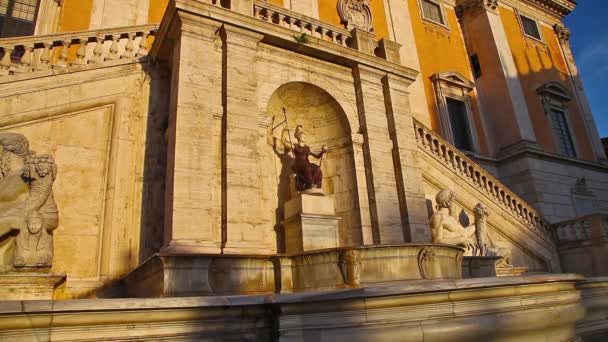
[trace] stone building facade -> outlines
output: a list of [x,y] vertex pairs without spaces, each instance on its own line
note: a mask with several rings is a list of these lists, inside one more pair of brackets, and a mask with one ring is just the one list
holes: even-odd
[[[7,171],[0,190],[0,228],[9,230],[0,243],[4,299],[54,299],[25,308],[7,305],[0,320],[16,340],[38,335],[48,325],[24,326],[16,317],[55,317],[62,327],[47,336],[66,341],[72,328],[93,339],[174,335],[187,338],[230,333],[233,339],[328,340],[379,337],[390,340],[402,334],[392,329],[381,311],[390,308],[398,313],[395,323],[414,340],[422,335],[441,337],[441,326],[432,325],[428,316],[408,316],[407,309],[430,288],[439,296],[458,297],[470,316],[493,320],[518,306],[501,331],[464,327],[460,339],[518,336],[561,340],[603,332],[602,306],[589,305],[608,285],[601,280],[560,274],[570,272],[592,277],[608,274],[602,262],[608,231],[608,164],[569,44],[570,33],[561,20],[576,8],[571,0],[170,0],[8,0],[0,30],[0,141]],[[21,234],[34,235],[27,224],[4,223],[30,210],[26,189],[35,187],[15,174],[16,165],[30,165],[37,155],[50,155],[57,170],[49,187],[60,217],[56,226],[42,231],[51,235],[52,266],[40,264],[28,273],[14,272],[14,248]],[[490,255],[437,243],[428,221],[441,206],[435,195],[446,188],[457,194],[449,211],[463,227],[478,225],[479,202],[489,215],[483,225]],[[294,188],[293,153],[281,148],[302,125],[312,151],[326,151],[319,164],[323,177],[323,201]],[[311,292],[354,288],[365,290],[327,297],[327,302],[340,301],[338,318],[329,321]],[[139,327],[155,327],[149,331],[113,329],[122,321],[103,317],[104,310],[115,310]],[[510,275],[514,277],[455,280],[480,271],[475,266],[501,259],[488,275]],[[538,310],[565,318],[519,329],[517,325],[536,317]],[[455,313],[438,314],[455,329],[471,325]],[[472,309],[489,298],[504,306],[489,313]],[[419,312],[438,309],[431,297],[420,301]],[[353,324],[362,310],[369,314],[369,328]],[[20,291],[26,274],[31,274],[36,290]],[[187,297],[180,306],[154,297]],[[214,321],[215,328],[196,329],[192,325]],[[408,280],[429,280],[428,285],[408,285]],[[226,320],[241,316],[238,330]],[[29,146],[19,152],[10,138]],[[196,296],[249,295],[242,297],[194,298]],[[105,327],[84,333],[92,323]],[[105,297],[87,302],[62,300]],[[527,271],[561,275],[522,275]],[[400,283],[391,289],[373,286]],[[528,299],[542,304],[518,305]],[[230,307],[223,317],[217,307]],[[65,318],[76,313],[83,321]]]

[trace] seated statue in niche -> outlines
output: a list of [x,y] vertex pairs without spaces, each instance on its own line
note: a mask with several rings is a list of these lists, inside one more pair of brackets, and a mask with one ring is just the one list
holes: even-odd
[[[28,234],[30,226],[35,223],[28,223],[28,219],[37,222],[35,218],[29,215],[42,217],[41,223],[42,235],[49,234],[48,238],[52,238],[51,232],[58,227],[58,212],[53,193],[53,186],[57,173],[57,167],[53,157],[49,155],[38,155],[33,151],[29,150],[29,142],[23,135],[12,133],[0,133],[0,254],[1,268],[6,269],[11,259],[16,267],[19,263],[14,256],[7,257],[7,253],[12,250],[14,232],[19,232],[19,239],[24,239],[23,235]],[[50,262],[45,262],[44,265],[50,265]],[[34,266],[38,267],[49,267],[47,266]]]
[[476,226],[472,225],[468,227],[463,227],[453,213],[453,207],[455,200],[455,193],[450,190],[443,190],[436,195],[437,210],[431,215],[430,223],[433,243],[438,243],[461,246],[469,252],[475,254],[477,250],[476,237]]
[[44,268],[52,266],[53,248],[52,236],[44,229],[44,217],[38,212],[32,212],[25,218],[27,229],[20,232],[16,239],[16,244],[14,260],[13,264],[15,268]]
[[312,156],[320,160],[328,150],[327,146],[323,146],[321,152],[317,154],[311,151],[311,148],[305,144],[306,140],[306,134],[302,126],[298,125],[294,134],[297,141],[297,144],[292,144],[289,140],[289,132],[286,127],[283,131],[281,139],[285,149],[293,151],[294,161],[293,169],[296,176],[296,191],[305,192],[315,189],[321,189],[322,185],[322,172],[320,166],[309,161],[309,156]]

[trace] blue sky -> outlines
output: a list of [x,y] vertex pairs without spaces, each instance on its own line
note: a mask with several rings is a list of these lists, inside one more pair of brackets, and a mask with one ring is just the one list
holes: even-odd
[[564,23],[571,31],[571,46],[589,99],[599,132],[601,137],[608,137],[608,97],[606,93],[608,82],[608,16],[608,0],[579,0],[576,10],[564,19]]

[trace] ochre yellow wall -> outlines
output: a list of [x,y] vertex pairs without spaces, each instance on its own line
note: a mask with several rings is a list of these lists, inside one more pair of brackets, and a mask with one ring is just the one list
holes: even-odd
[[[565,62],[561,54],[559,44],[552,28],[544,25],[540,25],[543,43],[524,37],[516,13],[507,8],[499,7],[500,16],[507,36],[508,42],[516,64],[537,140],[544,150],[557,153],[557,149],[548,117],[545,113],[540,97],[535,90],[540,86],[551,81],[558,81],[573,92],[568,78],[568,74]],[[589,160],[593,160],[593,154],[585,128],[583,119],[574,98],[569,104],[568,112],[573,127],[569,127],[575,136],[580,155],[578,157]]]
[[[387,21],[384,6],[384,1],[380,1],[376,0],[371,2],[371,7],[375,33],[378,40],[382,38],[389,38]],[[337,6],[338,0],[319,0],[319,19],[337,26],[343,27],[338,11]]]
[[149,23],[158,23],[161,21],[167,6],[169,0],[150,0],[149,15],[148,19]]
[[[269,0],[267,1],[278,6],[283,6],[284,4],[283,0]],[[320,0],[322,1],[324,0]]]
[[[456,17],[453,10],[445,8],[449,29],[426,21],[421,18],[417,0],[409,0],[409,6],[420,65],[420,76],[423,82],[429,110],[431,116],[430,120],[433,130],[442,134],[439,118],[439,112],[433,84],[430,78],[433,74],[455,70],[473,82],[468,55]],[[488,153],[487,146],[484,136],[476,101],[476,92],[470,92],[473,115],[475,120],[474,124],[478,133],[480,146],[483,153]],[[418,117],[422,122],[427,121]]]
[[85,30],[89,30],[92,8],[93,4],[93,0],[64,0],[62,7],[60,23],[59,28],[60,32],[65,32]]

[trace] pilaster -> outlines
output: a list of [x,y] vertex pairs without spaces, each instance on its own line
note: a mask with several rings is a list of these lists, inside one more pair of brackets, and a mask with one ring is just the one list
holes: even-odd
[[405,241],[404,234],[404,227],[401,212],[399,194],[395,173],[393,155],[393,143],[390,136],[383,91],[382,78],[385,74],[365,66],[359,65],[353,69],[356,91],[360,124],[364,139],[363,149],[371,219],[373,240],[374,244],[398,243]]
[[220,27],[216,22],[200,19],[195,23],[183,19],[171,34],[173,43],[163,48],[172,50],[172,70],[169,126],[167,130],[168,149],[166,191],[165,240],[164,252],[187,253],[220,253],[221,245],[221,128],[223,115],[222,96],[222,50],[217,45],[218,31]]
[[223,162],[222,171],[224,176],[222,181],[223,201],[223,219],[222,228],[223,253],[231,253],[270,254],[276,251],[276,239],[272,223],[267,219],[268,215],[264,212],[265,204],[263,184],[258,173],[264,172],[258,162],[257,153],[264,148],[257,145],[265,143],[266,127],[261,121],[265,114],[258,112],[256,98],[258,82],[255,70],[257,46],[263,35],[229,25],[223,26],[224,55],[223,77],[225,116],[223,120],[223,139],[222,156]]
[[499,150],[515,144],[537,145],[536,138],[518,72],[498,10],[498,0],[470,0],[462,2],[456,9],[456,13],[462,25],[468,50],[478,55],[483,65],[482,76],[477,79],[480,101],[487,115],[491,116],[493,129]]
[[[390,39],[400,45],[399,50],[399,64],[420,71],[421,69],[418,53],[411,53],[417,51],[416,38],[413,32],[412,21],[412,15],[409,8],[408,1],[398,0],[385,0],[385,9],[389,31]],[[422,122],[430,126],[430,118],[428,105],[422,77],[418,77],[408,88],[409,94],[409,99],[412,115]],[[418,16],[418,13],[413,14]]]
[[398,194],[404,233],[404,240],[410,242],[426,242],[431,241],[430,230],[428,226],[428,216],[423,185],[422,171],[418,156],[418,151],[412,117],[410,110],[408,88],[411,82],[400,77],[388,74],[382,80],[389,131],[393,145],[392,149]]
[[560,24],[555,24],[554,30],[559,41],[562,53],[566,62],[570,78],[570,80],[577,104],[583,116],[583,120],[592,149],[596,158],[602,161],[606,161],[607,157],[600,138],[584,87],[570,45],[570,30]]

